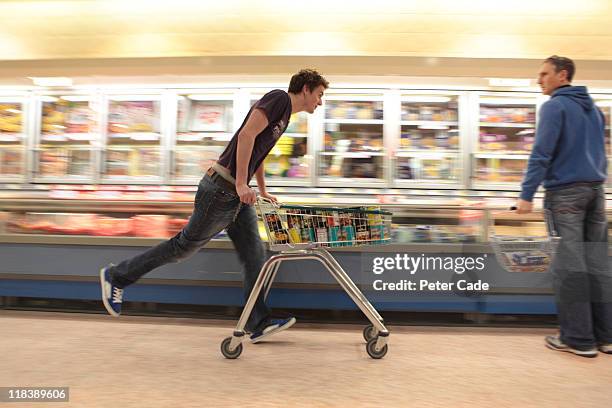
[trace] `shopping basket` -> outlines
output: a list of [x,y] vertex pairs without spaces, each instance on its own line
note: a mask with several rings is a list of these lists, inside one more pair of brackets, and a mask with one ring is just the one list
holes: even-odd
[[225,338],[221,344],[221,352],[226,358],[233,359],[239,357],[243,349],[242,343],[248,338],[245,331],[245,326],[257,298],[262,291],[267,296],[282,261],[312,259],[321,262],[371,322],[363,331],[363,336],[366,341],[366,350],[369,356],[375,359],[383,358],[388,350],[387,342],[389,334],[382,318],[340,265],[326,248],[373,245],[378,245],[390,242],[391,232],[391,212],[381,210],[379,206],[357,207],[326,207],[289,205],[277,204],[260,198],[257,202],[257,208],[265,226],[271,251],[280,251],[264,264],[245,306],[232,336]]
[[547,272],[554,261],[555,254],[559,243],[561,239],[556,232],[550,210],[544,209],[543,214],[548,236],[542,237],[528,237],[504,236],[492,234],[490,237],[490,241],[497,259],[504,269],[510,272]]

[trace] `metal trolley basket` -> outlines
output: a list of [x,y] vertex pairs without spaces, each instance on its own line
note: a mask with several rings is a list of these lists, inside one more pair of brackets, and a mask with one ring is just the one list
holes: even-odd
[[494,252],[499,263],[509,272],[546,272],[553,263],[557,248],[561,239],[556,232],[550,211],[544,208],[543,213],[546,225],[548,236],[544,237],[534,237],[530,238],[509,236],[491,235],[490,239]]
[[258,210],[264,222],[271,250],[281,252],[272,257],[264,264],[232,335],[221,342],[221,352],[226,358],[235,359],[242,353],[242,344],[246,339],[245,326],[257,298],[263,289],[266,298],[282,261],[313,259],[322,263],[371,322],[363,331],[367,353],[376,360],[384,357],[388,350],[387,343],[389,332],[385,326],[383,319],[326,248],[335,247],[374,245],[389,243],[391,235],[391,213],[377,207],[352,207],[346,208],[285,205],[274,204],[266,200],[259,199],[257,203]]

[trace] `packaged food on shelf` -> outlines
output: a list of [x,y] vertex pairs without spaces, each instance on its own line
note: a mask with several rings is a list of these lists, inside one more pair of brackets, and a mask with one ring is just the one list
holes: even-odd
[[24,154],[23,149],[19,146],[2,146],[0,149],[0,175],[19,175],[23,174],[23,170]]
[[383,120],[383,111],[382,102],[378,101],[367,101],[363,102],[351,101],[328,101],[326,103],[326,117],[330,119],[336,119],[340,120],[345,119],[352,120],[356,119],[363,120]]
[[0,133],[4,132],[9,133],[22,133],[22,108],[20,103],[2,103],[0,106]]
[[11,233],[34,234],[89,235],[96,229],[98,218],[98,214],[76,213],[41,213],[30,212],[23,214],[14,214],[7,224],[7,228]]
[[481,105],[480,112],[480,122],[499,123],[535,123],[535,107],[518,107]]
[[116,150],[108,149],[106,152],[106,169],[105,174],[109,176],[130,176],[130,150]]
[[228,124],[229,106],[224,103],[215,103],[207,101],[193,101],[191,108],[191,121],[189,130],[194,132],[211,131],[215,131],[219,132],[224,131],[229,131]]
[[168,221],[168,234],[169,236],[173,236],[180,232],[184,227],[188,224],[189,220],[188,218],[170,218]]
[[99,236],[128,236],[132,235],[133,229],[133,223],[131,218],[118,218],[106,216],[98,216],[97,220],[97,224],[94,230],[92,231],[92,235]]
[[39,175],[44,176],[59,177],[67,175],[67,171],[69,162],[68,154],[68,150],[64,148],[47,148],[40,151],[39,158]]
[[158,102],[154,101],[111,101],[109,108],[108,123],[108,133],[150,132],[158,132],[159,126],[159,114],[157,106]]
[[132,218],[133,235],[140,237],[152,237],[161,238],[170,236],[168,226],[168,221],[169,217],[166,215],[154,215],[146,214],[144,215],[137,215]]

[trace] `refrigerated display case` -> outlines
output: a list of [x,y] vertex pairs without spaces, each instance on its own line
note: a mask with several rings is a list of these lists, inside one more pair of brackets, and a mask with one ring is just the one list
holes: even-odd
[[321,148],[318,152],[318,177],[321,185],[344,185],[348,183],[358,183],[363,186],[385,185],[385,169],[388,165],[384,140],[384,125],[383,94],[329,94],[324,103],[323,138]]
[[38,117],[35,154],[34,180],[38,182],[93,182],[96,176],[94,169],[95,165],[96,153],[99,149],[100,134],[99,125],[100,104],[97,95],[41,95],[37,100],[40,114]]
[[24,113],[25,109],[25,99],[12,97],[13,98],[0,98],[0,180],[11,182],[19,182],[25,180],[27,133],[25,129],[26,126],[24,118],[28,116]]
[[192,184],[201,178],[208,168],[217,160],[236,130],[234,122],[234,110],[236,96],[234,91],[194,90],[193,92],[183,91],[176,96],[176,127],[174,143],[172,150],[173,155],[171,163],[172,183],[177,184]]
[[[604,116],[605,124],[605,142],[606,150],[608,161],[612,160],[612,149],[611,142],[612,130],[610,124],[610,120],[612,105],[612,97],[609,95],[592,95],[595,102],[598,108],[600,109]],[[608,186],[612,186],[612,179],[609,175],[612,174],[612,170],[610,165],[608,165]]]
[[161,95],[109,95],[107,104],[105,150],[104,155],[102,177],[103,182],[122,183],[158,183],[162,181],[165,170],[164,162],[163,139],[160,125],[161,119]]
[[519,190],[524,171],[526,170],[528,157],[534,144],[536,125],[536,112],[539,100],[536,94],[518,93],[514,94],[506,93],[484,93],[479,95],[477,131],[478,138],[475,143],[476,148],[473,154],[472,176],[473,187],[480,188]]
[[460,135],[460,122],[459,95],[455,94],[413,93],[405,93],[401,95],[400,137],[395,146],[394,185],[398,187],[406,186],[435,184],[436,186],[447,185],[451,187],[456,187],[461,184],[462,166],[462,145]]

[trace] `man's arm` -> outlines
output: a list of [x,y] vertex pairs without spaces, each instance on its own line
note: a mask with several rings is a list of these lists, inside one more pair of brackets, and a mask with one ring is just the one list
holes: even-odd
[[257,169],[255,173],[258,187],[261,197],[266,198],[274,202],[277,201],[276,197],[271,195],[267,193],[266,189],[265,180],[265,162],[262,162],[258,169]]
[[[256,137],[268,126],[268,120],[264,112],[259,109],[254,109],[251,113],[249,118],[239,134],[237,142],[236,171],[236,189],[241,201],[246,204],[253,204],[256,200],[256,192],[247,186],[248,169]],[[259,175],[257,181],[259,182]]]
[[561,107],[558,103],[547,102],[542,107],[540,113],[540,118],[535,139],[534,146],[528,161],[528,168],[522,184],[522,188],[520,198],[522,201],[531,202],[538,187],[543,180],[549,167],[561,133],[563,118]]

